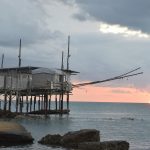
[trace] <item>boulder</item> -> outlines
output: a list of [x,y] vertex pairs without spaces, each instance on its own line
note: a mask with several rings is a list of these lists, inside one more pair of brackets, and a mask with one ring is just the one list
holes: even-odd
[[28,144],[33,142],[33,139],[30,133],[21,125],[17,123],[9,122],[0,121],[0,145],[3,146],[1,145],[6,146],[17,145],[24,144]]
[[5,111],[0,109],[0,118],[14,118],[18,115],[16,114],[18,113],[12,112],[8,110]]
[[58,134],[52,135],[49,134],[44,137],[39,141],[38,142],[38,143],[48,145],[56,146],[60,146],[61,144],[61,140],[62,136]]
[[98,130],[94,129],[82,129],[84,130],[75,131],[66,133],[63,137],[62,135],[61,144],[61,145],[65,147],[78,148],[79,143],[86,142],[96,142],[100,141],[100,134]]
[[80,143],[78,147],[80,150],[129,150],[129,143],[125,141],[107,141],[103,142],[88,142]]

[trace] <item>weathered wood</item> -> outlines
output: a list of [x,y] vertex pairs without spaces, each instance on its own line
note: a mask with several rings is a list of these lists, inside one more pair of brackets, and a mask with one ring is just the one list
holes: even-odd
[[4,91],[5,89],[4,96],[4,111],[6,111],[7,107],[7,90],[6,86],[7,80],[7,76],[5,74],[4,79]]
[[51,110],[51,95],[50,93],[49,104],[49,110]]
[[57,95],[55,95],[55,109],[57,110],[58,109],[57,104]]
[[32,110],[32,97],[31,95],[30,102],[30,113]]
[[40,96],[39,94],[38,106],[38,110],[40,110]]
[[18,112],[18,108],[19,98],[18,92],[17,91],[16,100],[16,114]]
[[45,112],[45,115],[47,115],[48,103],[48,95],[46,93],[44,96],[45,108],[44,107]]
[[11,107],[12,95],[12,91],[10,91],[9,98],[9,106],[8,110],[11,111]]
[[42,93],[42,97],[41,106],[41,110],[45,109],[44,108],[44,98]]
[[29,107],[28,109],[29,105],[28,98],[28,93],[26,96],[26,113],[28,113]]
[[67,92],[67,108],[69,111],[69,92]]
[[36,100],[36,96],[34,96],[34,110],[35,112]]

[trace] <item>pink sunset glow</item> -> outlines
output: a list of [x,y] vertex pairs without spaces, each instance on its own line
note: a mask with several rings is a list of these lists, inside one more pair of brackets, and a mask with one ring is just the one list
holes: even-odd
[[91,85],[80,88],[76,88],[73,90],[73,94],[70,99],[73,101],[80,101],[97,102],[119,102],[136,103],[149,103],[150,99],[150,95],[149,92],[145,91],[141,91],[141,90],[135,88],[117,87],[103,87]]

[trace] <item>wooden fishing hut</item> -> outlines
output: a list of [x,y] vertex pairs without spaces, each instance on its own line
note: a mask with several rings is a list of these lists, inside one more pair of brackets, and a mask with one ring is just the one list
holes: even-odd
[[[65,70],[64,68],[63,51],[62,54],[62,58],[61,69],[52,69],[41,67],[32,67],[34,66],[21,67],[21,40],[20,38],[19,50],[19,54],[18,56],[19,60],[18,67],[12,68],[3,68],[4,56],[3,54],[2,57],[2,62],[0,72],[0,94],[1,98],[0,105],[1,110],[6,111],[12,111],[12,103],[15,107],[15,112],[17,113],[40,114],[62,114],[69,113],[69,95],[71,94],[72,90],[72,85],[70,80],[70,76],[78,73],[80,73],[69,69],[69,59],[70,55],[69,50],[70,40],[70,36],[68,36],[68,47],[67,62],[67,66]],[[55,109],[51,107],[51,103],[52,97],[54,98],[55,102]],[[64,102],[66,102],[66,109],[64,106]],[[2,103],[3,101],[3,105],[2,107]]]
[[[13,112],[12,103],[15,107],[15,112],[21,114],[19,113],[36,114],[65,114],[69,113],[69,96],[72,92],[72,88],[78,88],[83,86],[96,84],[110,81],[115,80],[127,78],[141,74],[143,74],[143,72],[134,73],[141,68],[139,67],[123,74],[108,79],[95,81],[76,84],[72,84],[70,80],[71,75],[75,75],[80,72],[77,72],[69,69],[69,61],[70,55],[69,50],[70,40],[70,36],[68,36],[68,47],[67,62],[67,66],[64,70],[63,59],[63,51],[62,54],[62,58],[61,69],[52,69],[41,67],[32,67],[34,66],[21,67],[21,41],[20,39],[19,54],[19,62],[18,67],[12,68],[3,68],[3,63],[4,55],[2,55],[2,62],[0,72],[0,95],[1,99],[0,104],[0,109],[4,112],[8,112],[6,111]],[[54,98],[55,104],[55,108],[52,109],[51,104],[52,97]],[[64,102],[67,104],[65,109]],[[3,106],[1,105],[3,101]]]
[[[1,68],[0,71],[0,91],[1,97],[4,101],[3,108],[0,108],[5,111],[10,110],[8,111],[12,111],[12,102],[15,106],[15,112],[18,113],[42,114],[52,114],[69,113],[69,96],[72,90],[72,85],[70,81],[70,76],[73,74],[77,73],[77,72],[70,70],[54,69],[50,69],[41,67],[37,67],[29,66],[28,67],[8,68]],[[55,97],[55,109],[51,110],[51,104],[52,96]],[[66,108],[64,108],[64,102],[66,102]],[[25,106],[27,108],[22,108]]]

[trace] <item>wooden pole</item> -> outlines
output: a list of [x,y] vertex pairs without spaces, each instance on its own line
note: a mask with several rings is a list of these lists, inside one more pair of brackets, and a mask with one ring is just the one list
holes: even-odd
[[38,106],[38,110],[40,110],[40,96],[39,94]]
[[8,110],[7,109],[7,91],[5,89],[4,100],[4,111]]
[[19,49],[19,55],[18,56],[19,60],[19,64],[18,65],[20,69],[21,65],[21,40],[20,38]]
[[27,92],[26,99],[26,113],[28,113],[29,107],[28,97],[28,93]]
[[32,110],[32,97],[31,95],[30,102],[30,113]]
[[61,94],[59,94],[59,110],[61,110]]
[[22,113],[22,107],[23,109],[22,104],[22,99],[20,95],[19,99],[20,109],[20,113]]
[[70,52],[70,36],[68,36],[68,49],[67,62],[67,70],[69,70],[69,64]]
[[5,74],[4,79],[4,91],[5,89],[4,98],[4,111],[6,111],[7,107],[7,86],[6,88],[7,84],[6,86],[7,82],[7,76]]
[[49,110],[51,110],[51,97],[52,95],[50,93],[49,104]]
[[36,100],[36,94],[34,97],[34,110],[35,112]]
[[64,96],[62,92],[59,96],[59,110],[61,110],[62,112],[63,108],[63,98]]
[[12,95],[12,91],[10,91],[9,100],[9,111],[11,111],[11,107]]
[[69,92],[67,92],[67,110],[69,110]]
[[47,115],[48,103],[48,94],[44,94],[45,106],[45,115]]
[[11,111],[11,107],[12,97],[12,81],[13,83],[12,78],[12,72],[11,75],[11,86],[9,96],[9,111]]
[[3,68],[4,60],[4,54],[2,54],[2,57],[1,68]]
[[41,106],[41,110],[45,109],[44,108],[44,98],[42,93],[42,97]]
[[58,109],[57,106],[57,95],[55,95],[55,105],[56,111]]
[[17,91],[16,98],[16,113],[18,113],[18,108],[19,96]]

